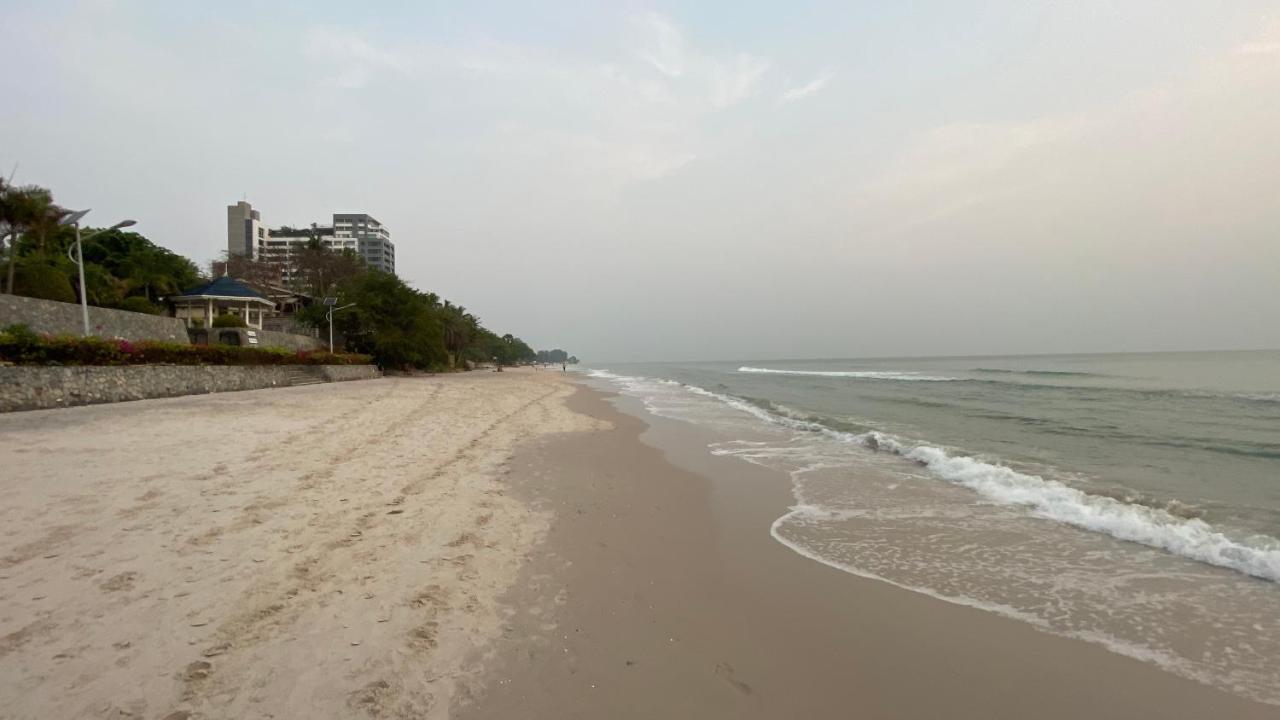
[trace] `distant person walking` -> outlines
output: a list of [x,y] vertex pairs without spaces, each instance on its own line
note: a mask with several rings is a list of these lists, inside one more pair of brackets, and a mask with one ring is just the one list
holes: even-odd
[[567,363],[562,363],[562,372],[567,372]]

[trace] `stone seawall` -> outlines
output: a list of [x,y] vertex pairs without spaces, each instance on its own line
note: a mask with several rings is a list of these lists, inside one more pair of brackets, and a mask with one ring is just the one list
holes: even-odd
[[[91,333],[102,337],[117,338],[134,341],[153,340],[185,343],[189,342],[184,322],[176,318],[90,306],[89,311]],[[80,335],[83,327],[80,305],[0,293],[0,327],[12,324],[26,324],[36,333],[60,335]]]
[[99,367],[0,366],[0,412],[54,408],[155,398],[291,386],[296,379],[329,382],[381,378],[381,372],[373,365],[277,366],[210,366],[142,365]]
[[304,335],[264,330],[257,332],[260,342],[260,346],[266,348],[281,348],[291,351],[309,351],[323,349],[327,349],[327,344],[316,338]]

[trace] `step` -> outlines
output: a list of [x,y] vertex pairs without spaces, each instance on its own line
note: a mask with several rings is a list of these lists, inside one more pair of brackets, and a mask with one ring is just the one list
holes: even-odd
[[301,370],[291,370],[286,375],[289,385],[294,386],[317,384],[327,382],[324,378],[317,373],[311,371]]

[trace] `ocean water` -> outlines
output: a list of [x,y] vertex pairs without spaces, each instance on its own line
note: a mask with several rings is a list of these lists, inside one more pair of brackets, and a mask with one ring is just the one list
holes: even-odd
[[722,439],[707,451],[780,470],[790,477],[794,504],[782,508],[769,533],[802,556],[855,574],[1022,620],[1049,632],[1084,639],[1194,679],[1264,702],[1280,704],[1280,351],[1241,352],[642,364],[615,364],[582,370],[600,384],[638,398],[652,414],[709,427]]

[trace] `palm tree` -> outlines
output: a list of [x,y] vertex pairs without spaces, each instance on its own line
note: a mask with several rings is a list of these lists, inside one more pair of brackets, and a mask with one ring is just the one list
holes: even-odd
[[17,242],[20,235],[27,232],[34,232],[40,237],[40,248],[43,248],[44,239],[66,212],[53,203],[51,192],[35,185],[16,187],[6,183],[0,190],[0,224],[4,225],[10,235],[6,291],[12,295],[14,284],[16,261],[18,253]]
[[464,307],[452,304],[449,300],[443,301],[441,317],[444,333],[444,342],[450,357],[451,366],[456,367],[463,351],[470,345],[478,323],[474,317],[466,312]]

